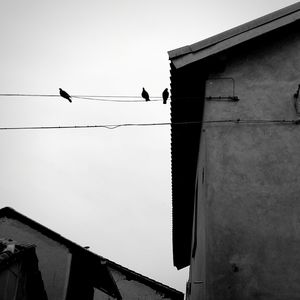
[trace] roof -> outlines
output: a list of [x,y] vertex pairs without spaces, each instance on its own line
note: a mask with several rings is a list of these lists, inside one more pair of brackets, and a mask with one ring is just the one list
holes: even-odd
[[177,300],[184,298],[184,294],[179,291],[145,276],[133,271],[118,264],[108,259],[101,256],[97,255],[69,240],[65,238],[59,234],[20,213],[9,207],[4,208],[0,209],[0,217],[7,217],[18,220],[40,232],[50,238],[62,244],[71,249],[77,253],[79,252],[81,256],[86,257],[89,264],[98,268],[102,268],[103,274],[97,278],[105,278],[109,277],[112,282],[106,282],[111,286],[105,286],[106,290],[103,290],[107,293],[109,291],[120,297],[120,295],[114,280],[108,268],[109,267],[118,271],[125,275],[129,280],[135,280],[155,289],[156,291],[161,292],[167,295],[172,296],[172,299]]
[[203,59],[239,44],[279,28],[297,21],[300,19],[300,1],[294,4],[249,22],[211,37],[193,44],[175,49],[168,52],[170,60],[171,60],[176,68],[180,68],[184,66]]
[[[106,261],[104,258],[89,251],[85,248],[80,246],[48,228],[33,220],[20,213],[9,207],[5,207],[0,210],[0,218],[5,217],[18,220],[19,221],[38,231],[44,235],[66,246],[70,251],[70,252],[79,256],[92,271],[92,272],[95,277],[94,283],[96,288],[100,289],[106,293],[114,297],[121,298],[119,291],[115,282],[109,270],[106,265]],[[101,278],[101,282],[99,282],[98,278]],[[94,269],[96,265],[97,270]]]
[[107,259],[107,265],[113,269],[117,270],[118,271],[126,276],[127,280],[134,280],[146,285],[161,293],[165,295],[165,297],[169,297],[174,300],[183,300],[185,295],[181,292],[175,289],[163,284],[143,275],[124,267],[118,264]]
[[[300,2],[297,3],[252,21],[191,45],[185,46],[168,52],[170,61],[171,85],[171,145],[172,201],[173,247],[173,263],[179,269],[184,268],[190,264],[195,189],[197,165],[201,135],[201,126],[204,102],[206,76],[222,57],[223,52],[234,54],[239,48],[248,49],[249,44],[259,43],[261,38],[276,38],[277,33],[284,34],[285,30],[292,28],[298,30],[300,17]],[[177,127],[177,123],[189,122],[190,126],[182,125]],[[194,98],[200,99],[200,101],[188,101]]]

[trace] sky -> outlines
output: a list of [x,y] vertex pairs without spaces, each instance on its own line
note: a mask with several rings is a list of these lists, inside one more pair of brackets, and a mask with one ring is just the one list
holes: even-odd
[[[182,291],[188,278],[188,268],[178,271],[172,264],[172,212],[170,130],[169,126],[136,127],[73,129],[19,130],[0,130],[0,207],[9,206],[82,246],[90,246],[90,250],[130,269]],[[224,1],[180,0],[50,0],[0,0],[0,93],[58,94],[58,89],[62,88],[72,95],[97,95],[140,96],[143,86],[153,98],[159,96],[170,83],[169,63],[167,51],[193,43],[297,2],[285,0],[230,0]],[[109,124],[170,122],[170,106],[158,101],[128,103],[95,101],[76,99],[71,103],[60,97],[0,97],[0,127],[30,126],[99,125]]]

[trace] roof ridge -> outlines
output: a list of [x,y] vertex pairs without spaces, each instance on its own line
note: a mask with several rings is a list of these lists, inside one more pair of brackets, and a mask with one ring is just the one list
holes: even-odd
[[[281,18],[293,13],[300,9],[300,2],[299,2],[292,5],[286,7],[267,14],[234,27],[216,35],[214,36],[216,37],[223,34],[232,32],[235,29],[239,28],[242,29],[238,32],[234,33],[231,35],[220,40],[215,42],[214,44],[236,36],[243,33],[261,26],[274,21]],[[199,42],[196,43],[191,45],[193,52],[197,51],[204,48],[197,49],[197,47],[193,48],[194,44],[196,46]],[[214,37],[213,35],[213,37],[206,39],[208,40]],[[297,8],[295,9],[290,9],[295,7]]]
[[202,40],[198,42],[175,49],[168,52],[170,60],[187,54],[196,52],[212,46],[216,44],[237,36],[244,33],[280,19],[296,12],[300,10],[300,0],[298,2],[267,14],[229,29]]

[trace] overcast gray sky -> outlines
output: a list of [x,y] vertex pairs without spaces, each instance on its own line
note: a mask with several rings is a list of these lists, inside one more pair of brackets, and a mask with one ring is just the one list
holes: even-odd
[[[170,126],[128,127],[111,130],[105,129],[73,129],[22,131],[0,131],[0,207],[9,206],[83,246],[89,245],[92,251],[136,271],[184,292],[188,270],[177,271],[172,265],[172,253],[170,141]],[[139,96],[144,86],[152,96],[159,96],[164,88],[169,87],[169,64],[167,51],[190,44],[276,10],[297,2],[285,0],[229,0],[225,1],[165,0],[43,0],[0,0],[0,93],[57,94],[60,87],[74,95],[132,95]],[[136,103],[111,103],[74,99],[72,104],[62,98],[16,98],[0,97],[0,127],[17,126],[79,125],[168,122],[170,114],[169,105],[164,105],[160,102]]]

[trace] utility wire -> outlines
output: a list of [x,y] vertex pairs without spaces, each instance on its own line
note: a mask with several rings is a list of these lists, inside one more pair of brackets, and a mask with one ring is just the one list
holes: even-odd
[[[135,100],[133,97],[124,97],[126,96],[120,97],[116,97],[115,99],[107,98],[108,99],[102,98],[96,98],[96,96],[91,97],[85,96],[70,96],[73,98],[78,99],[89,100],[96,101],[113,102],[119,102],[123,103],[134,102],[145,102],[145,100]],[[150,102],[157,101],[162,101],[162,99],[154,99],[154,97],[153,96]],[[116,99],[117,98],[126,98],[126,100]],[[141,99],[141,97],[136,97],[134,98],[139,98]],[[133,99],[128,99],[131,98]],[[103,97],[105,97],[104,95]]]
[[52,94],[31,94],[15,93],[1,93],[0,96],[3,97],[60,97],[60,95]]
[[300,125],[300,120],[242,120],[238,119],[236,120],[209,120],[205,121],[183,122],[171,122],[149,123],[129,123],[106,125],[76,125],[54,126],[31,126],[9,127],[0,127],[0,130],[32,130],[55,129],[81,129],[96,128],[115,129],[121,127],[132,127],[155,126],[161,126],[170,125],[175,126],[180,125],[215,124],[225,123],[232,124],[272,124],[270,123],[277,124],[293,124]]
[[[80,99],[91,98],[91,99],[98,98],[105,98],[111,99],[109,98],[118,99],[142,99],[142,97],[141,96],[131,95],[70,95],[71,97]],[[0,97],[62,97],[58,94],[36,94],[16,93],[0,93]],[[198,96],[184,96],[183,95],[179,96],[173,97],[175,99],[199,99],[202,97]],[[150,96],[150,100],[153,99],[161,100],[163,96]],[[145,99],[140,101],[145,102]],[[226,99],[231,97],[225,97]]]
[[0,127],[0,130],[23,130],[42,129],[81,129],[96,128],[115,129],[119,127],[140,126],[155,126],[170,125],[170,123],[141,123],[137,124],[131,123],[126,123],[128,124],[123,124],[103,125],[73,125],[67,126],[69,125],[63,126],[34,126],[14,127]]
[[[122,102],[120,103],[136,102],[145,103],[146,101],[140,96],[132,95],[70,95],[72,99],[73,98],[81,100],[103,101],[108,102]],[[58,94],[40,94],[8,93],[0,93],[0,97],[36,97],[43,98],[58,97],[62,97]],[[196,96],[179,96],[175,97],[168,97],[176,100],[198,100],[202,97]],[[150,100],[149,102],[159,101],[163,101],[162,96],[150,96]],[[230,97],[225,97],[226,99],[230,99]],[[212,99],[207,99],[210,100]]]
[[[72,98],[83,100],[103,101],[110,102],[145,102],[145,100],[143,100],[141,96],[118,95],[71,95]],[[60,95],[56,94],[34,94],[14,93],[2,93],[1,92],[0,97],[44,97],[46,98],[51,97],[61,97]],[[156,96],[151,96],[151,101],[162,101],[162,97]]]
[[[136,102],[145,103],[146,101],[140,96],[132,95],[70,95],[71,98],[82,100],[102,101],[107,102],[117,102],[121,103]],[[57,97],[62,97],[57,94],[35,94],[13,93],[0,93],[0,97],[38,97],[42,98]],[[187,101],[203,99],[199,96],[185,96],[182,95],[178,96],[174,96],[168,97],[175,101],[178,100],[182,100]],[[228,102],[234,101],[238,101],[238,98],[233,96],[229,96],[227,97],[214,97],[216,98],[208,97],[204,99],[209,100],[230,101]],[[150,102],[159,101],[163,101],[162,96],[150,96]]]

